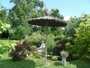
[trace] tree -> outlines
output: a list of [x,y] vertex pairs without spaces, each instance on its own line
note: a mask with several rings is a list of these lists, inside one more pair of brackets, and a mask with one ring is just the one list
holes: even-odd
[[51,9],[50,14],[50,16],[59,17],[57,18],[63,19],[64,18],[63,15],[60,14],[58,9]]
[[[84,17],[83,18],[80,23],[79,27],[76,29],[76,35],[75,33],[76,39],[75,38],[77,50],[79,52],[80,56],[90,58],[90,53],[89,55],[90,51],[90,38],[89,40],[90,36],[90,15],[88,15]],[[82,20],[85,19],[87,20]]]
[[43,15],[43,10],[42,12],[43,5],[43,1],[37,0],[11,0],[11,2],[12,2],[16,5],[11,9],[9,11],[9,18],[11,22],[12,29],[13,33],[12,32],[13,35],[12,36],[18,35],[17,36],[19,35],[19,38],[21,34],[22,35],[24,35],[20,38],[23,38],[27,35],[28,35],[32,32],[32,28],[31,30],[32,26],[29,25],[27,21],[28,21],[29,18],[36,17]]
[[8,37],[9,33],[9,29],[11,28],[11,26],[8,19],[7,12],[5,8],[1,8],[0,13],[0,38],[8,38],[9,36]]
[[73,37],[75,33],[75,28],[76,28],[79,26],[80,22],[80,18],[76,17],[71,17],[69,21],[66,22],[68,22],[66,27],[65,30],[65,34],[70,37]]
[[44,6],[40,4],[42,3],[43,5],[43,3],[38,0],[12,0],[11,3],[12,1],[15,5],[9,12],[9,16],[12,21],[12,26],[15,27],[22,24],[22,25],[26,25],[27,24],[27,20],[30,18],[35,17],[37,17],[38,14],[37,14],[39,10],[37,11],[36,7],[37,8],[41,8]]

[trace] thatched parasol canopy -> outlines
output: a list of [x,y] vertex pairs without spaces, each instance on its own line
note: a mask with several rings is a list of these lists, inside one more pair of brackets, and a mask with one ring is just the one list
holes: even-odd
[[45,26],[51,26],[55,27],[56,26],[57,27],[62,26],[66,26],[66,22],[58,18],[49,16],[43,16],[45,17],[41,17],[33,18],[29,19],[28,23],[32,25]]

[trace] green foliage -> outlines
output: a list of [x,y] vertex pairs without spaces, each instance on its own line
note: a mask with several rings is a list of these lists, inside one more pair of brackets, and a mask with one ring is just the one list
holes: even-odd
[[0,40],[0,54],[5,54],[3,53],[9,52],[10,49],[13,48],[14,44],[15,46],[15,41],[7,40]]
[[[39,7],[39,8],[43,7],[43,2],[42,2],[38,0],[29,0],[31,1],[27,0],[18,0],[20,1],[16,0],[12,0],[12,2],[16,5],[10,10],[9,15],[9,16],[12,22],[11,22],[13,27],[15,27],[21,24],[27,25],[24,23],[27,23],[27,20],[32,17],[37,17],[38,13],[38,9],[35,9]],[[42,5],[41,6],[41,4],[42,4]]]
[[0,13],[0,35],[4,32],[5,32],[11,28],[11,24],[9,22],[7,15],[7,10],[5,8],[1,8]]
[[80,18],[76,17],[71,17],[69,21],[66,22],[68,22],[66,28],[65,27],[65,32],[66,36],[73,37],[74,37],[75,32],[75,28],[77,28],[79,26],[80,22]]
[[68,23],[65,30],[65,34],[68,36],[73,36],[75,34],[75,30],[74,26],[72,22],[68,22]]
[[22,39],[26,37],[27,35],[31,33],[32,29],[31,29],[27,26],[23,26],[21,25],[17,27],[17,28],[9,30],[9,31],[11,35],[11,37],[9,38],[14,39]]
[[9,30],[11,29],[11,25],[8,23],[1,20],[0,21],[0,38],[9,38]]
[[1,33],[9,29],[10,28],[10,24],[4,23],[4,22],[0,20],[0,33]]
[[1,9],[0,7],[0,20],[2,20],[4,22],[8,22],[7,18],[8,20],[7,11],[6,9],[2,7]]
[[43,6],[44,6],[43,1],[35,0],[12,0],[10,1],[16,5],[11,9],[9,10],[9,14],[8,15],[11,25],[12,29],[10,30],[11,32],[11,40],[12,38],[15,39],[21,39],[25,37],[25,36],[30,34],[31,32],[32,26],[27,23],[29,22],[27,22],[29,18],[35,17],[42,16],[44,15]]
[[57,18],[63,19],[64,18],[62,14],[61,16],[58,9],[51,9],[51,11],[50,16],[59,17]]
[[[89,24],[90,20],[90,16],[89,15],[86,21],[81,21],[80,25],[79,26],[76,30],[76,34],[75,35],[76,37],[75,42],[76,40],[76,45],[78,53],[80,53],[81,57],[83,55],[89,57],[90,57],[89,52],[90,54],[90,49],[89,51],[90,47],[90,42],[89,37],[90,39],[90,22]],[[85,16],[85,18],[86,18],[86,17]]]
[[46,42],[47,44],[48,52],[52,52],[52,50],[55,46],[55,39],[54,41],[55,37],[53,34],[49,34],[48,33]]
[[31,35],[26,39],[27,41],[33,43],[31,44],[36,44],[37,43],[42,41],[40,40],[45,40],[46,39],[45,35],[42,36],[40,32],[33,32],[32,35]]
[[0,45],[0,54],[6,53],[10,48],[7,46]]

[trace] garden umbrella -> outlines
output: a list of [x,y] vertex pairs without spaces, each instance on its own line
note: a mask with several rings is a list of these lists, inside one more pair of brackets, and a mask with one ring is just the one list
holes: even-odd
[[[65,21],[60,19],[56,17],[47,16],[43,16],[43,17],[32,18],[28,20],[28,23],[32,25],[44,26],[57,27],[61,27],[59,26],[63,27],[61,26],[66,26],[66,22]],[[47,62],[47,46],[46,48],[46,64]]]
[[60,19],[56,17],[46,16],[42,17],[33,18],[29,19],[28,23],[29,21],[29,24],[33,25],[44,26],[48,26],[55,27],[56,26],[57,27],[62,26],[66,26],[66,22],[65,21]]

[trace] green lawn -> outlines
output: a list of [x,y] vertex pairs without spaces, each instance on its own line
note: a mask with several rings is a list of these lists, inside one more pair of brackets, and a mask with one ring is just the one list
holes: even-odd
[[3,56],[2,57],[0,60],[0,68],[90,68],[90,63],[86,63],[82,61],[79,61],[79,60],[71,62],[71,64],[69,63],[65,66],[62,65],[58,62],[60,61],[54,61],[48,60],[48,62],[46,66],[45,64],[45,60],[44,62],[43,58],[39,59],[41,58],[29,57],[25,60],[21,61],[12,61],[9,57],[8,59],[6,54]]
[[71,62],[76,65],[77,65],[77,68],[90,68],[90,62],[86,62],[82,60],[78,60]]
[[29,58],[29,60],[17,61],[14,62],[9,59],[6,59],[0,60],[0,68],[47,68],[45,67],[49,68],[76,68],[76,66],[71,64],[70,64],[65,67],[64,67],[60,64],[59,66],[59,64],[55,64],[55,62],[51,61],[48,62],[48,65],[45,65],[45,62],[40,59],[39,59],[34,58],[30,60]]

